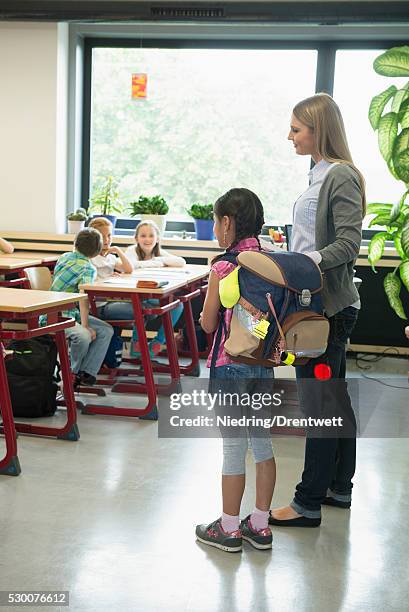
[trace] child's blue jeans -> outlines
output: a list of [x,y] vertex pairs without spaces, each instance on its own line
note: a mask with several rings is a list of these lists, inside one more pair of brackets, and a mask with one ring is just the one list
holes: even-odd
[[113,328],[108,323],[90,315],[89,318],[89,326],[96,331],[96,338],[92,342],[90,332],[77,322],[74,327],[66,328],[65,334],[69,342],[70,348],[70,358],[72,371],[76,374],[83,371],[93,376],[97,375],[104,359],[113,334]]

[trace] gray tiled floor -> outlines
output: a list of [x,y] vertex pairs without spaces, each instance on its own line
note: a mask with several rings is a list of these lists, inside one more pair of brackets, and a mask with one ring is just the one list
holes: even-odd
[[[409,530],[408,524],[409,506],[407,491],[409,468],[408,440],[400,438],[386,439],[362,438],[358,445],[358,463],[352,512],[324,507],[322,527],[313,530],[275,528],[273,551],[257,551],[246,546],[242,554],[232,555],[195,543],[194,524],[214,519],[220,511],[220,440],[157,439],[157,423],[108,417],[79,415],[81,440],[75,443],[21,436],[18,441],[23,472],[18,478],[0,477],[0,526],[1,530],[0,589],[64,589],[70,591],[70,610],[98,611],[240,611],[360,611],[407,610],[409,593],[408,566]],[[289,501],[302,468],[304,439],[297,437],[281,437],[274,440],[279,475],[273,504],[282,505]],[[243,504],[243,515],[252,509],[254,492],[254,465],[248,457],[248,486]],[[388,399],[398,403],[403,414],[409,407],[408,390],[386,389]],[[406,383],[405,363],[398,381]],[[374,398],[382,387],[372,382]]]

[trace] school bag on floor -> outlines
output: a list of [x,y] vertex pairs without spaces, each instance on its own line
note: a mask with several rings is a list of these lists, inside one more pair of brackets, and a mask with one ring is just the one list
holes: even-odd
[[114,333],[112,337],[105,356],[103,363],[109,368],[117,368],[121,365],[122,361],[123,353],[123,346],[124,342],[121,336],[122,329],[114,327]]
[[[329,320],[324,316],[321,297],[322,279],[320,270],[310,257],[296,252],[245,251],[227,253],[220,259],[239,264],[236,268],[219,282],[219,291],[222,308],[233,308],[231,323],[224,346],[225,351],[233,361],[254,365],[273,367],[290,364],[300,365],[324,353],[327,347],[329,331]],[[224,326],[224,318],[222,314],[217,332],[213,357],[215,362]]]
[[55,413],[57,406],[56,397],[58,389],[57,381],[59,380],[58,372],[59,366],[57,362],[57,348],[53,339],[49,334],[25,340],[14,340],[6,347],[14,352],[5,362],[12,406],[14,416],[30,418],[50,416]]

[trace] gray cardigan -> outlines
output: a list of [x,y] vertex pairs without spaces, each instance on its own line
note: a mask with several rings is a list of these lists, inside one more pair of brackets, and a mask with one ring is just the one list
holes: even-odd
[[323,275],[323,289],[322,296],[325,313],[330,317],[357,301],[360,297],[353,283],[354,265],[360,249],[362,230],[362,193],[359,178],[355,170],[348,165],[339,163],[329,170],[324,180],[319,193],[315,228],[316,248],[322,256],[322,260],[319,265]]

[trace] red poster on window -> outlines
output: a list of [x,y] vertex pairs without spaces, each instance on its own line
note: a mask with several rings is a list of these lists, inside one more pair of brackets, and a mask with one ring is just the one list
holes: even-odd
[[137,73],[132,75],[132,99],[147,98],[147,73]]

